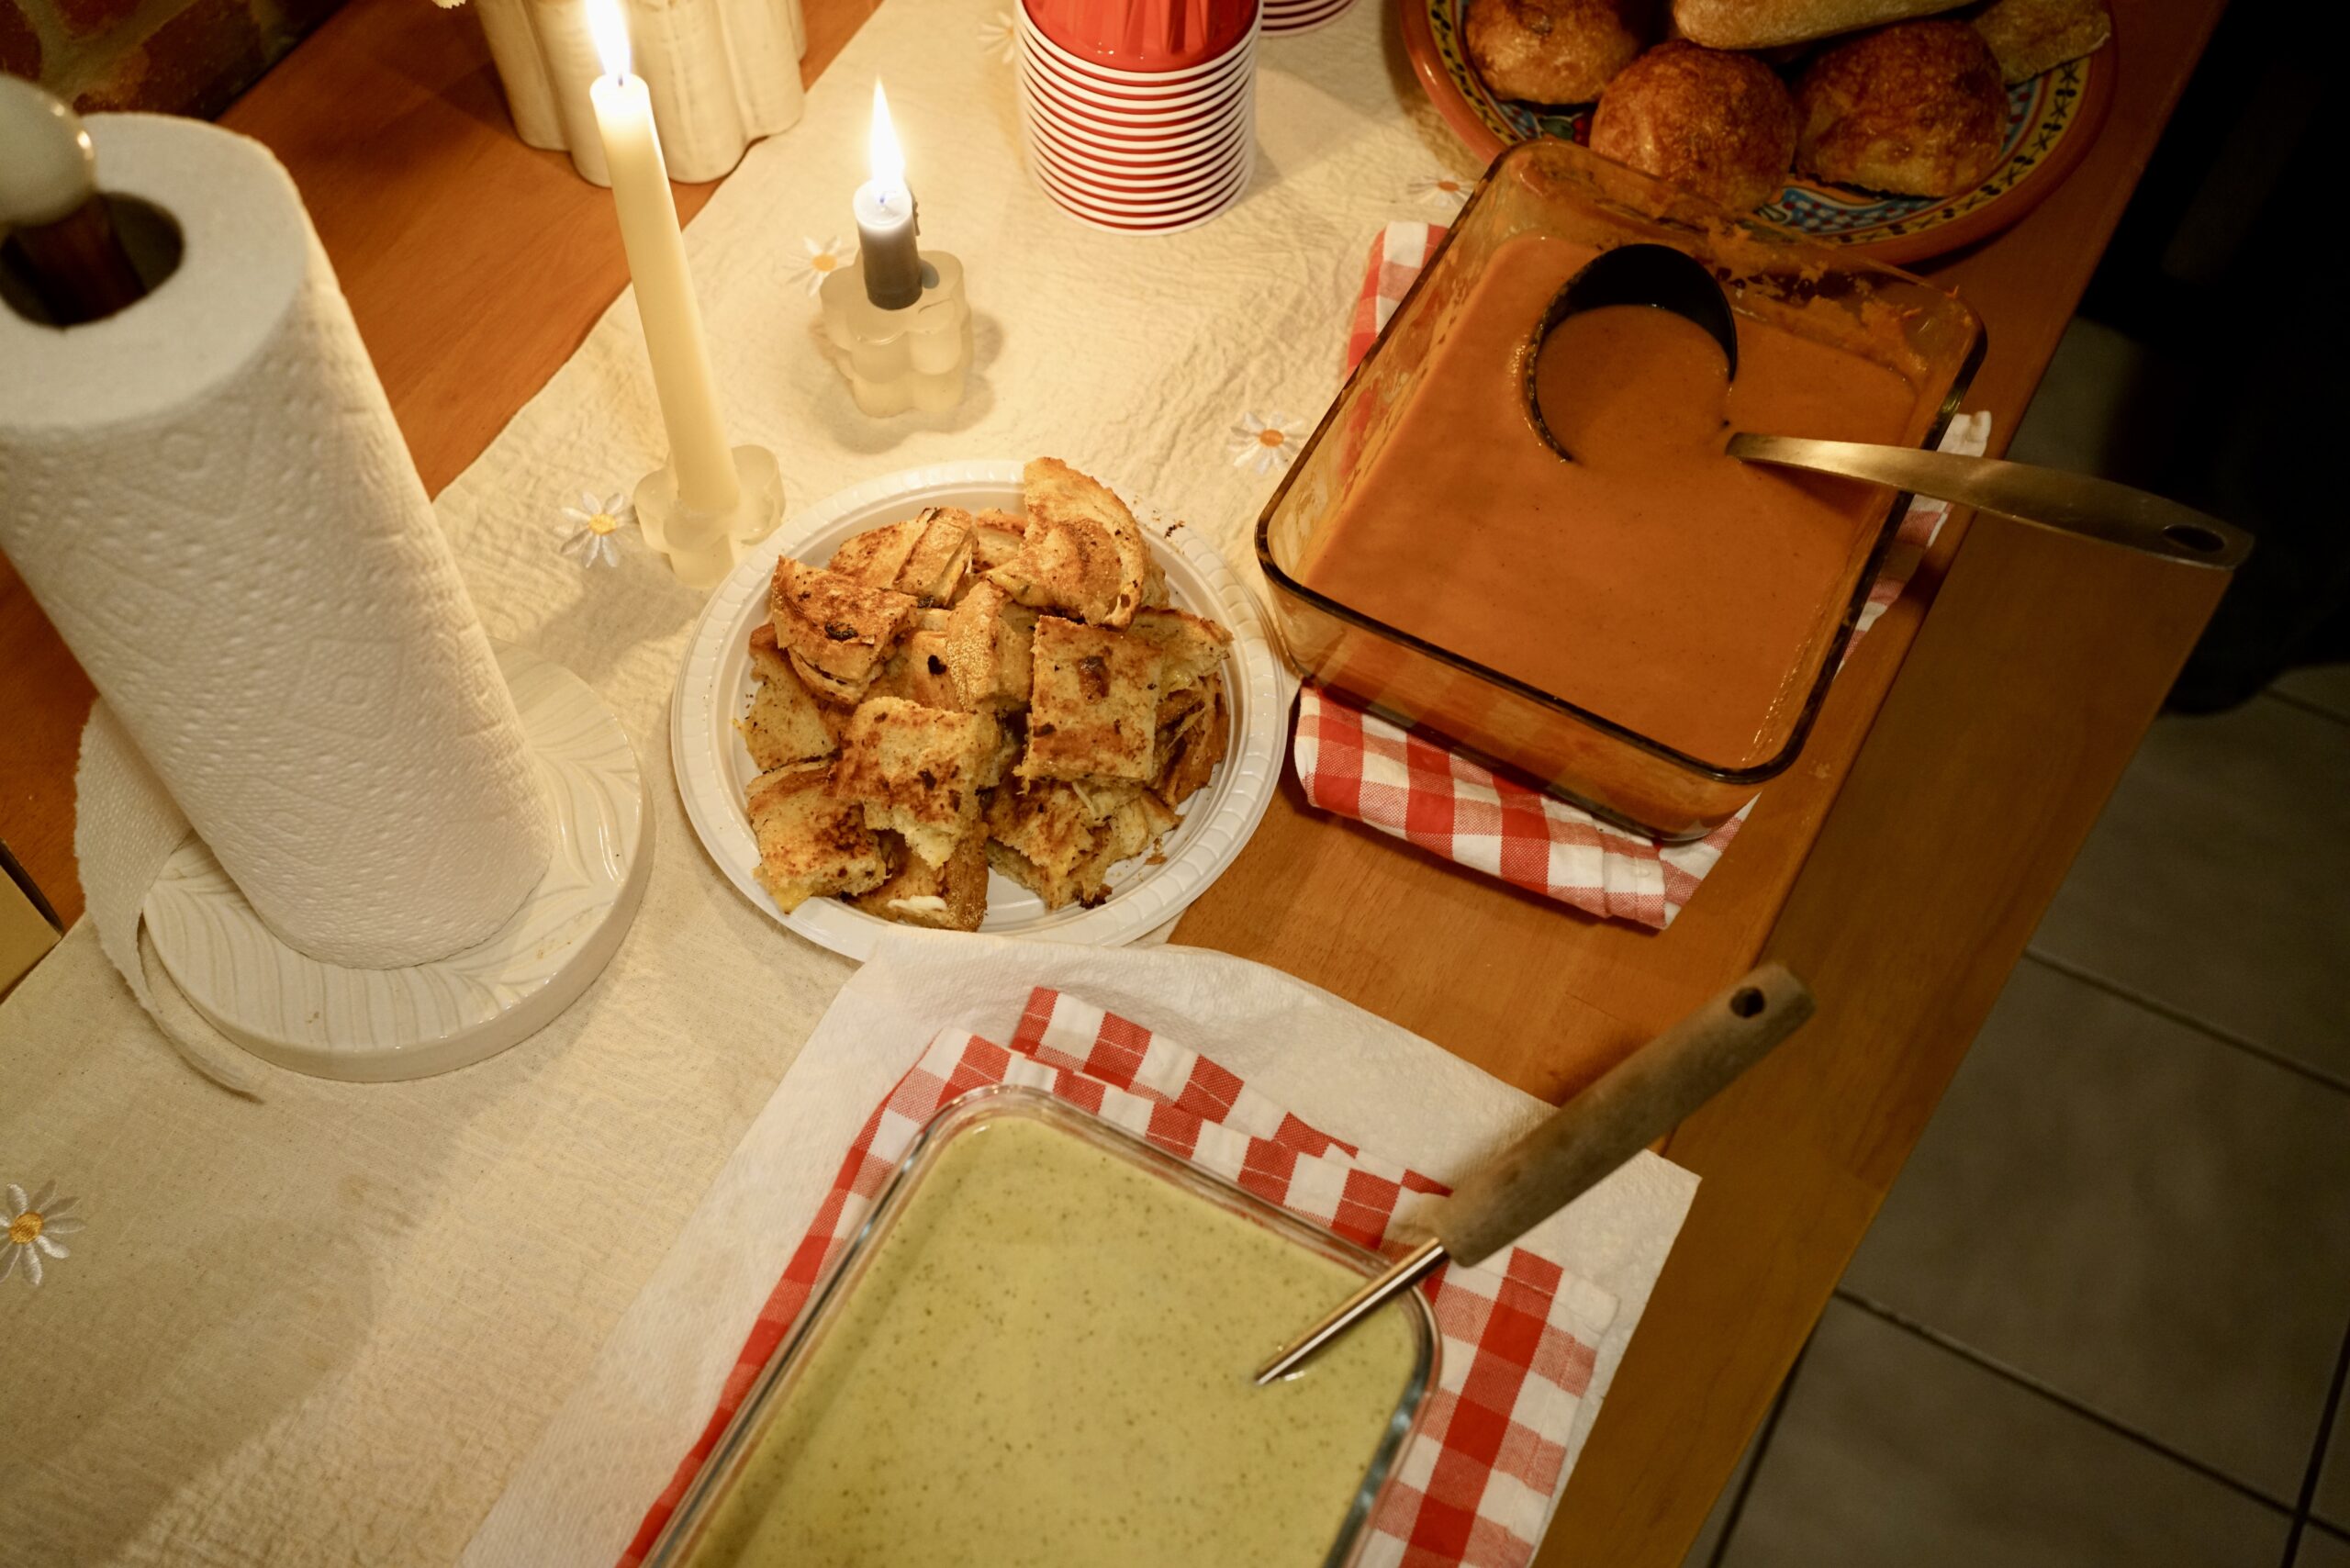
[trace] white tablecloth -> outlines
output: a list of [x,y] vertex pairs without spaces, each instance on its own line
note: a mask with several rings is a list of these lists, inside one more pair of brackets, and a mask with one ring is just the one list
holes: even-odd
[[[658,859],[637,925],[600,983],[543,1035],[480,1067],[409,1086],[349,1087],[270,1071],[258,1104],[198,1080],[162,1041],[81,927],[0,1008],[0,1182],[57,1184],[88,1223],[31,1287],[25,1269],[0,1283],[0,1564],[425,1562],[452,1561],[667,1247],[849,971],[845,963],[779,931],[721,881],[688,833],[667,773],[666,699],[696,599],[632,542],[619,569],[586,570],[555,552],[558,510],[584,489],[625,490],[664,451],[632,298],[622,297],[564,368],[438,503],[491,633],[555,658],[596,686],[621,716],[646,767]],[[688,232],[733,435],[778,452],[795,503],[916,462],[1056,454],[1121,486],[1146,516],[1184,517],[1245,561],[1248,531],[1277,475],[1232,461],[1231,427],[1251,416],[1306,430],[1336,389],[1348,310],[1374,230],[1392,217],[1449,215],[1436,181],[1474,172],[1412,84],[1389,6],[1367,0],[1330,29],[1264,45],[1258,181],[1241,207],[1173,239],[1117,240],[1063,219],[1022,175],[1000,0],[890,0],[824,75],[800,128],[755,148]],[[931,244],[968,265],[980,363],[969,399],[952,415],[867,421],[815,349],[807,242],[848,238],[875,74],[887,78]]]

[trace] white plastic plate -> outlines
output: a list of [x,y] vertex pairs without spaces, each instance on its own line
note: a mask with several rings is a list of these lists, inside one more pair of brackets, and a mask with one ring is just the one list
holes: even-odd
[[[754,548],[717,587],[690,636],[672,699],[672,757],[687,814],[708,854],[742,894],[795,933],[855,959],[867,958],[885,923],[834,898],[812,898],[784,914],[755,878],[757,850],[744,804],[744,789],[757,773],[736,725],[755,688],[746,639],[767,612],[774,564],[782,554],[822,565],[842,541],[861,531],[906,519],[928,504],[1019,510],[1023,503],[1021,463],[973,461],[912,468],[849,488],[797,513]],[[1226,759],[1182,808],[1182,821],[1159,845],[1163,861],[1132,858],[1112,873],[1108,900],[1096,908],[1047,911],[1035,894],[991,872],[985,932],[1098,946],[1134,942],[1171,921],[1230,864],[1260,821],[1279,783],[1289,708],[1296,688],[1270,642],[1254,599],[1214,546],[1185,527],[1145,524],[1175,605],[1216,620],[1234,635],[1225,675],[1233,732]]]

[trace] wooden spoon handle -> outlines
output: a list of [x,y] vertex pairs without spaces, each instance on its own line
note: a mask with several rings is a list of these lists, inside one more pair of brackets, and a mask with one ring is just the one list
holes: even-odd
[[1780,964],[1762,965],[1634,1053],[1460,1183],[1435,1215],[1435,1228],[1449,1255],[1465,1264],[1478,1264],[1570,1203],[1683,1120],[1812,1015],[1815,1002],[1804,983]]

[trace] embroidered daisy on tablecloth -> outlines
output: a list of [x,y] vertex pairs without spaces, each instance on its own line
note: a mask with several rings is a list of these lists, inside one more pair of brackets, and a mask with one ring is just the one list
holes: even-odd
[[1014,64],[1018,54],[1018,43],[1013,16],[1010,10],[1001,10],[980,21],[978,30],[978,39],[982,52],[994,54],[1002,64]]
[[618,532],[633,524],[632,508],[620,493],[601,501],[591,492],[581,492],[581,506],[561,508],[565,521],[556,526],[559,553],[588,568],[599,565],[615,566],[619,564]]
[[1457,214],[1465,203],[1472,189],[1472,182],[1447,174],[1424,177],[1414,181],[1407,187],[1407,193],[1413,197],[1449,214]]
[[1249,468],[1262,476],[1287,468],[1295,459],[1306,433],[1306,426],[1280,412],[1262,414],[1246,412],[1228,431],[1226,450],[1236,466]]
[[834,273],[849,265],[856,260],[856,249],[854,245],[845,247],[836,237],[828,236],[821,240],[806,236],[801,242],[805,255],[788,262],[789,275],[801,285],[811,297],[818,295],[825,280]]
[[78,1200],[54,1197],[56,1184],[52,1180],[28,1199],[23,1188],[12,1182],[6,1186],[6,1221],[4,1257],[0,1257],[0,1282],[9,1278],[22,1264],[30,1285],[38,1287],[43,1280],[43,1258],[62,1259],[71,1255],[68,1248],[55,1238],[80,1231],[85,1224],[80,1217],[64,1214]]

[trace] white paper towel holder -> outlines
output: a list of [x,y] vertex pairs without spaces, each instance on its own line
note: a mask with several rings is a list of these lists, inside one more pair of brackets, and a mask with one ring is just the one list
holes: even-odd
[[652,859],[643,776],[626,733],[596,693],[569,671],[522,649],[500,646],[498,654],[552,803],[558,839],[547,873],[511,920],[491,939],[445,959],[405,969],[367,970],[323,963],[295,949],[264,925],[200,839],[192,836],[173,857],[145,901],[144,920],[159,958],[189,1003],[227,1037],[274,1065],[327,1079],[379,1082],[427,1077],[476,1063],[515,1045],[552,1021],[592,983],[617,949],[641,902]]

